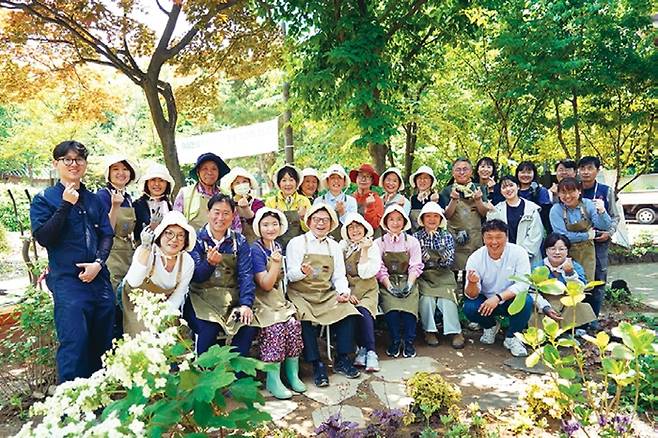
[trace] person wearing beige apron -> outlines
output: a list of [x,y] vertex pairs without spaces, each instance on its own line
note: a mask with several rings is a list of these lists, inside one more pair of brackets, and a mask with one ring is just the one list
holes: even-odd
[[375,349],[375,339],[374,324],[378,310],[379,287],[375,276],[381,267],[381,257],[378,247],[373,244],[372,238],[374,233],[371,225],[359,213],[352,213],[347,215],[341,230],[341,234],[343,238],[339,244],[344,255],[348,282],[351,291],[350,302],[355,305],[362,317],[357,325],[356,337],[357,353],[353,364],[358,367],[365,367],[365,371],[372,372],[379,371],[379,361]]
[[264,202],[260,199],[256,198],[251,193],[258,188],[258,183],[251,173],[241,167],[234,167],[229,173],[221,179],[221,186],[224,193],[231,194],[237,206],[237,215],[239,222],[233,224],[232,229],[242,233],[250,244],[258,238],[254,233],[252,225],[255,214],[258,210],[264,206]]
[[354,351],[354,315],[361,315],[350,301],[351,292],[347,280],[343,255],[337,242],[327,236],[338,226],[338,220],[334,209],[326,204],[319,203],[312,206],[306,213],[305,221],[310,231],[291,240],[286,250],[288,286],[288,297],[297,309],[297,319],[302,322],[303,353],[306,361],[313,365],[315,386],[321,387],[329,384],[326,367],[320,358],[318,343],[319,326],[331,326],[331,333],[335,334],[337,355],[334,365],[334,372],[342,374],[349,378],[355,378],[360,375],[348,355]]
[[254,325],[261,327],[258,339],[260,361],[276,364],[274,369],[267,372],[266,389],[277,399],[290,399],[294,394],[281,382],[281,367],[282,363],[289,385],[294,392],[300,393],[306,391],[306,387],[299,377],[299,357],[303,348],[301,323],[295,319],[296,309],[292,303],[285,298],[285,273],[282,249],[275,240],[286,231],[287,223],[285,216],[281,211],[264,207],[256,213],[253,223],[253,232],[260,238],[251,245],[252,258],[256,290],[254,306]]
[[385,209],[391,205],[396,203],[402,206],[408,217],[411,212],[411,202],[403,194],[405,187],[401,171],[395,167],[390,167],[383,172],[380,178],[382,189],[383,187],[384,193],[382,199]]
[[[212,196],[220,192],[218,185],[221,178],[229,173],[230,169],[226,163],[218,156],[212,153],[205,153],[198,156],[195,166],[189,171],[189,177],[197,182],[194,184],[184,187],[180,190],[174,202],[173,209],[182,212],[190,224],[197,231],[206,224],[208,220],[208,214],[207,203]],[[239,227],[239,218],[235,215],[233,227]]]
[[305,215],[307,210],[311,208],[311,201],[305,196],[297,192],[300,186],[302,177],[300,171],[292,165],[286,164],[277,170],[273,176],[273,181],[280,190],[274,196],[266,199],[265,206],[282,211],[285,215],[288,223],[288,230],[276,240],[285,251],[288,243],[291,239],[300,235],[309,230],[302,219]]
[[472,253],[483,245],[481,229],[483,219],[489,211],[493,209],[487,198],[487,189],[475,184],[471,181],[473,170],[471,163],[466,159],[458,159],[453,163],[452,172],[454,182],[442,190],[439,203],[445,210],[445,216],[448,220],[448,229],[455,239],[456,247],[455,261],[453,271],[463,271],[468,258]]
[[552,206],[549,217],[553,231],[566,236],[570,241],[569,257],[583,266],[588,283],[594,280],[596,261],[594,244],[595,228],[599,230],[608,230],[611,225],[611,219],[606,211],[603,200],[598,199],[593,201],[588,199],[583,199],[581,195],[582,191],[580,182],[573,178],[565,178],[558,185],[558,194],[560,202]]
[[436,178],[433,171],[429,166],[423,165],[418,168],[409,178],[410,185],[414,192],[410,199],[410,206],[411,210],[409,216],[411,223],[411,231],[414,232],[418,229],[417,219],[423,206],[428,202],[438,202],[439,198],[439,193],[432,188],[436,182]]
[[307,197],[312,204],[318,195],[318,191],[320,186],[320,177],[316,169],[308,167],[301,170],[301,177],[302,181],[298,190],[298,193]]
[[[390,343],[386,352],[389,357],[399,357],[401,350],[404,357],[415,357],[416,353],[414,343],[419,305],[419,293],[417,279],[422,274],[423,266],[421,249],[420,244],[416,238],[406,233],[411,227],[410,220],[400,205],[395,204],[388,207],[384,213],[380,226],[386,233],[375,241],[382,255],[382,263],[376,277],[380,285],[380,303],[384,313],[389,332]],[[404,329],[401,334],[400,326]]]
[[143,195],[132,204],[135,211],[136,219],[135,229],[133,233],[135,242],[139,245],[141,232],[148,226],[153,230],[160,224],[164,215],[172,210],[172,205],[170,197],[175,184],[173,179],[164,165],[157,163],[153,163],[147,169],[140,179],[138,185],[142,190]]
[[419,229],[414,235],[420,243],[424,265],[423,272],[418,281],[420,296],[419,310],[426,343],[431,346],[438,346],[438,331],[435,320],[435,315],[437,310],[441,313],[443,324],[443,335],[452,337],[451,344],[453,348],[460,349],[464,347],[464,339],[459,319],[456,294],[457,285],[451,269],[454,259],[455,249],[453,236],[446,230],[447,222],[442,208],[436,202],[428,202],[421,211],[418,220]]
[[[533,269],[542,266],[549,268],[549,278],[554,278],[566,285],[570,280],[583,284],[587,283],[583,267],[577,262],[568,257],[568,253],[571,243],[566,236],[552,232],[545,240],[545,245],[547,257],[533,265]],[[561,328],[579,327],[596,320],[596,316],[590,304],[585,302],[580,302],[572,307],[564,306],[560,301],[561,295],[549,295],[537,294],[535,302],[536,308],[542,314],[548,316],[558,322]],[[529,322],[529,326],[543,328],[541,315],[534,313]]]
[[195,266],[188,299],[185,304],[183,316],[196,336],[196,353],[201,354],[217,343],[217,336],[222,332],[233,339],[231,344],[242,356],[247,356],[258,329],[252,325],[255,289],[250,248],[244,236],[230,229],[235,215],[235,203],[230,196],[220,193],[213,196],[208,203],[208,224],[197,233],[197,241],[191,253]]
[[194,261],[188,252],[194,247],[196,240],[196,234],[194,230],[180,212],[167,212],[158,226],[153,230],[149,227],[143,228],[140,238],[141,244],[136,250],[128,272],[121,286],[124,334],[132,336],[146,330],[152,330],[152,327],[146,327],[136,314],[134,304],[131,299],[132,292],[136,289],[141,289],[154,294],[163,294],[170,309],[179,313],[185,300],[194,270]]
[[[327,204],[335,210],[339,218],[340,224],[344,223],[344,219],[348,213],[355,213],[358,211],[357,200],[352,196],[345,193],[349,185],[348,175],[340,164],[334,164],[327,169],[322,180],[323,187],[327,189],[325,193],[317,197],[314,202],[314,205],[320,203]],[[341,238],[340,233],[340,228],[336,227],[330,234],[337,243]]]

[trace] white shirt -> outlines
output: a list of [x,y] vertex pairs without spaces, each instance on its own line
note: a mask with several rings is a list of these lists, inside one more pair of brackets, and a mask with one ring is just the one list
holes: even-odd
[[[125,279],[131,287],[139,287],[145,279],[150,270],[155,256],[155,267],[154,272],[151,278],[151,282],[160,287],[168,289],[175,286],[179,267],[177,262],[172,272],[168,272],[163,265],[162,259],[159,255],[161,250],[154,244],[151,253],[147,260],[146,265],[142,265],[137,259],[138,252],[136,251]],[[180,256],[183,258],[182,263],[182,269],[180,282],[177,287],[167,300],[171,310],[179,310],[184,303],[193,274],[194,270],[194,262],[191,256],[186,252],[182,252]]]
[[[375,277],[381,266],[381,254],[377,245],[373,244],[367,249],[367,258],[365,262],[360,262],[361,259],[359,255],[359,261],[357,265],[357,271],[360,278],[367,279]],[[350,243],[342,239],[339,243],[339,246],[344,255]]]
[[290,240],[286,248],[286,261],[288,281],[293,282],[299,281],[307,277],[301,270],[301,266],[305,254],[311,254],[330,255],[333,257],[334,267],[331,281],[333,286],[338,294],[351,294],[346,276],[346,272],[342,250],[337,242],[330,238],[325,238],[320,241],[310,231]]
[[508,280],[512,276],[523,276],[531,272],[528,255],[525,249],[519,245],[507,242],[500,259],[494,261],[489,255],[486,246],[480,248],[471,254],[466,263],[465,271],[474,270],[480,278],[479,284],[481,293],[489,298],[506,290],[518,293],[529,288],[526,284]]

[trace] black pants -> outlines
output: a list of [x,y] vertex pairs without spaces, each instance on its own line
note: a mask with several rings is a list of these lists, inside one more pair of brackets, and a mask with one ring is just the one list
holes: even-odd
[[[330,325],[330,330],[336,337],[336,349],[338,356],[345,355],[354,352],[354,316],[350,316]],[[301,321],[302,327],[302,337],[304,346],[303,351],[304,359],[308,362],[314,362],[320,360],[320,355],[318,343],[318,339],[320,328],[319,326],[315,326],[309,321]]]

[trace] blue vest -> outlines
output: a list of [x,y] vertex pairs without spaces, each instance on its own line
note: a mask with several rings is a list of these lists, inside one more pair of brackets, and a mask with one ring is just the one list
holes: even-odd
[[602,199],[604,202],[606,211],[610,214],[610,208],[608,199],[608,195],[610,188],[609,186],[596,182],[594,186],[588,189],[583,189],[582,193],[582,197],[592,200],[595,199]]

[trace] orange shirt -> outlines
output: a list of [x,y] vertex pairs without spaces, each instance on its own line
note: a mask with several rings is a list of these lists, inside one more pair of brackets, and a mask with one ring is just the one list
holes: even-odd
[[[358,207],[358,212],[362,214],[367,222],[376,230],[380,225],[380,221],[384,212],[384,206],[381,197],[375,192],[369,191],[364,194],[360,194],[358,190],[351,195],[356,199]],[[371,193],[376,201],[366,207],[365,201]]]

